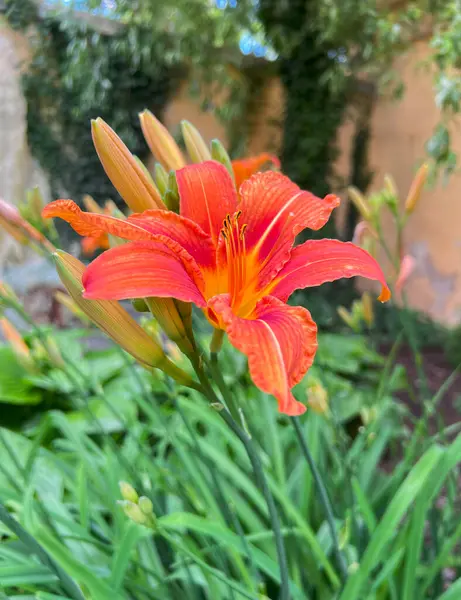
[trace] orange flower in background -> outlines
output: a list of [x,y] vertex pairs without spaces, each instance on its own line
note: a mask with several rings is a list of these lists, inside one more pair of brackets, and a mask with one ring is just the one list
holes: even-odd
[[[110,248],[109,238],[108,233],[102,232],[94,236],[86,236],[82,238],[81,243],[82,252],[87,256],[90,256],[96,252],[96,250],[101,249],[105,250]],[[112,211],[110,206],[106,204],[106,205],[103,209],[90,195],[85,195],[83,198],[83,203],[89,212],[100,214],[110,215]]]
[[277,397],[280,412],[290,415],[302,414],[307,408],[294,398],[290,389],[301,380],[313,362],[317,346],[317,328],[307,309],[287,305],[286,301],[294,290],[318,285],[343,277],[362,276],[379,281],[382,285],[381,301],[391,296],[380,267],[368,253],[355,245],[335,240],[311,240],[293,248],[296,235],[305,228],[317,230],[324,226],[340,200],[333,194],[322,199],[302,190],[282,174],[271,171],[254,175],[243,183],[238,195],[230,175],[224,166],[214,161],[183,167],[176,172],[180,201],[180,215],[162,210],[148,210],[121,220],[112,217],[83,212],[71,200],[57,200],[44,209],[43,217],[60,217],[67,221],[79,234],[96,236],[104,232],[131,242],[108,250],[91,263],[83,277],[85,299],[112,300],[155,297],[176,299],[200,307],[214,327],[226,331],[232,344],[248,356],[251,377],[258,388]]
[[234,174],[237,189],[239,189],[243,182],[261,169],[266,163],[271,163],[276,169],[280,170],[281,165],[279,159],[275,156],[268,153],[262,153],[256,156],[232,161],[232,167]]

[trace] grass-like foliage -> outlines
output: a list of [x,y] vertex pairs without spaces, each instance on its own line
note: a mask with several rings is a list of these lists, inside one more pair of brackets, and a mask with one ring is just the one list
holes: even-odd
[[[47,411],[28,414],[20,432],[1,428],[0,495],[0,588],[6,598],[53,600],[78,599],[201,599],[226,600],[278,598],[281,580],[268,506],[243,444],[222,421],[219,406],[210,406],[198,392],[176,386],[162,376],[152,377],[118,350],[84,351],[78,333],[56,335],[66,366],[42,368],[42,374],[16,376],[16,386],[25,385],[29,399],[46,398]],[[445,431],[429,436],[426,420],[445,390],[429,401],[423,418],[407,428],[403,423],[412,421],[391,393],[404,384],[400,370],[367,347],[366,337],[330,335],[322,337],[317,363],[304,384],[298,386],[297,395],[314,394],[319,385],[326,391],[327,405],[308,412],[296,421],[277,414],[275,402],[252,387],[242,357],[226,344],[220,362],[225,384],[241,405],[241,427],[256,450],[279,515],[286,550],[290,598],[297,600],[408,600],[432,598],[454,600],[460,596],[461,579],[447,588],[445,574],[458,568],[457,544],[461,534],[457,501],[457,465],[461,451],[461,439]],[[132,497],[130,518],[122,511],[120,481],[128,482],[145,501]],[[11,409],[11,397],[5,395],[6,370],[11,372],[14,357],[2,363],[2,401]],[[326,515],[317,477],[329,498],[333,514]],[[141,504],[149,515],[143,525]]]

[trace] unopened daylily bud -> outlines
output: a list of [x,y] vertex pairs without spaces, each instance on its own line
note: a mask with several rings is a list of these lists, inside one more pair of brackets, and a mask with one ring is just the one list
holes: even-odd
[[0,226],[4,228],[12,237],[22,244],[26,245],[30,242],[34,242],[43,249],[52,252],[55,250],[54,246],[46,239],[44,235],[23,218],[17,208],[0,198]]
[[308,386],[307,394],[308,396],[308,403],[311,409],[317,414],[325,414],[328,410],[328,395],[327,391],[320,382],[315,382]]
[[125,219],[126,218],[122,211],[120,210],[112,200],[106,200],[105,204],[104,205],[104,212],[110,216],[121,219]]
[[366,221],[370,220],[372,216],[371,210],[368,203],[366,199],[363,195],[356,187],[350,186],[348,189],[349,196],[351,200],[354,204],[359,212]]
[[30,350],[24,340],[20,333],[6,317],[0,317],[0,328],[6,341],[8,342],[18,361],[26,370],[31,372],[35,371],[35,365]]
[[124,481],[120,481],[119,484],[120,491],[123,499],[129,501],[133,503],[138,503],[139,497],[136,491],[132,485]]
[[235,184],[235,177],[234,172],[230,158],[226,150],[220,141],[214,138],[211,142],[211,158],[225,166]]
[[85,194],[82,200],[83,204],[87,211],[92,213],[101,214],[104,212],[103,208],[95,201],[93,197],[87,194]]
[[39,188],[37,186],[27,191],[26,197],[27,199],[27,204],[32,220],[40,222],[44,222],[42,218],[41,213],[45,204]]
[[144,515],[149,516],[153,516],[153,504],[151,500],[147,497],[142,495],[139,499],[138,503],[139,507]]
[[47,337],[46,342],[46,349],[48,353],[48,357],[52,365],[58,368],[65,368],[65,363],[56,341],[52,337]]
[[362,302],[363,318],[368,327],[372,327],[374,320],[373,304],[371,296],[368,292],[364,292],[362,296]]
[[179,191],[177,184],[176,176],[174,171],[170,171],[168,175],[168,188],[165,194],[164,199],[167,206],[170,211],[174,212],[179,213],[180,203]]
[[65,307],[71,312],[80,320],[85,324],[89,324],[91,322],[87,315],[81,310],[73,299],[67,294],[60,291],[57,291],[54,295],[55,298],[61,305]]
[[157,186],[162,196],[164,196],[168,188],[168,173],[160,163],[155,163],[154,178]]
[[18,298],[11,287],[7,284],[0,280],[0,308],[9,307],[13,306],[19,303],[19,299]]
[[125,514],[129,519],[138,524],[145,525],[148,523],[149,519],[141,510],[138,504],[132,502],[127,500],[117,502],[122,508]]
[[337,308],[337,312],[338,314],[345,323],[352,328],[356,327],[351,314],[345,307],[341,306]]
[[176,170],[186,166],[186,162],[179,147],[172,136],[164,125],[148,110],[144,110],[139,116],[142,130],[146,141],[154,157],[160,162],[164,169],[168,171],[172,169]]
[[398,197],[398,193],[397,188],[395,184],[395,182],[391,175],[386,174],[384,177],[384,182],[387,193],[397,198]]
[[60,279],[77,305],[87,314],[91,321],[146,368],[151,368],[155,367],[161,369],[182,384],[194,387],[192,379],[183,371],[174,365],[166,356],[159,340],[148,335],[138,324],[122,307],[118,302],[103,300],[86,300],[83,296],[82,276],[85,270],[85,266],[71,255],[59,250],[53,256]]
[[126,146],[113,130],[100,118],[92,121],[92,134],[95,147],[103,167],[112,183],[132,211],[137,212],[142,212],[149,209],[164,209],[165,207],[158,191],[152,183]]
[[189,355],[195,352],[195,344],[192,330],[191,313],[191,305],[169,298],[146,298],[146,302],[152,314],[156,319],[167,336],[177,344],[183,353]]
[[160,193],[151,174],[146,166],[141,160],[140,158],[135,155],[133,155],[135,160],[152,186],[156,189],[157,192],[160,196]]
[[189,155],[193,163],[200,163],[206,161],[211,160],[211,154],[206,143],[205,142],[199,132],[190,122],[183,120],[181,123],[182,134]]
[[411,186],[407,197],[405,203],[405,210],[406,214],[411,214],[415,208],[419,199],[421,195],[422,190],[426,182],[428,175],[429,169],[429,165],[425,162],[419,169],[413,181]]

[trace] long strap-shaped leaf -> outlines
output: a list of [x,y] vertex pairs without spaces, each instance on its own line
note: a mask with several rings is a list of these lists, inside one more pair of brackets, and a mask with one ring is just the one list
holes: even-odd
[[397,527],[408,509],[428,480],[431,474],[445,452],[440,446],[434,445],[427,451],[414,467],[401,485],[372,536],[357,571],[349,578],[339,600],[356,600],[361,597],[361,592],[370,574],[383,557],[387,545],[395,535]]

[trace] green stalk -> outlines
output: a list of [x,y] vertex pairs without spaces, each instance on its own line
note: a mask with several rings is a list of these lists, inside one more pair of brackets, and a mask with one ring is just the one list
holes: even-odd
[[291,417],[291,421],[293,425],[304,456],[308,464],[317,487],[321,503],[323,507],[332,538],[335,553],[340,569],[343,582],[348,578],[348,568],[346,560],[340,549],[338,536],[337,535],[332,506],[322,477],[311,454],[303,432],[297,417]]
[[[274,534],[277,554],[279,563],[281,584],[280,595],[280,600],[290,600],[290,594],[288,566],[285,547],[279,518],[276,506],[271,492],[268,485],[258,453],[250,437],[237,423],[228,409],[220,410],[219,414],[229,427],[242,443],[246,451],[254,472],[257,483],[265,498]],[[204,389],[206,396],[211,403],[221,403],[213,389],[203,369],[201,357],[194,355],[189,357],[193,367]],[[230,394],[225,387],[220,390],[224,397],[227,405]]]

